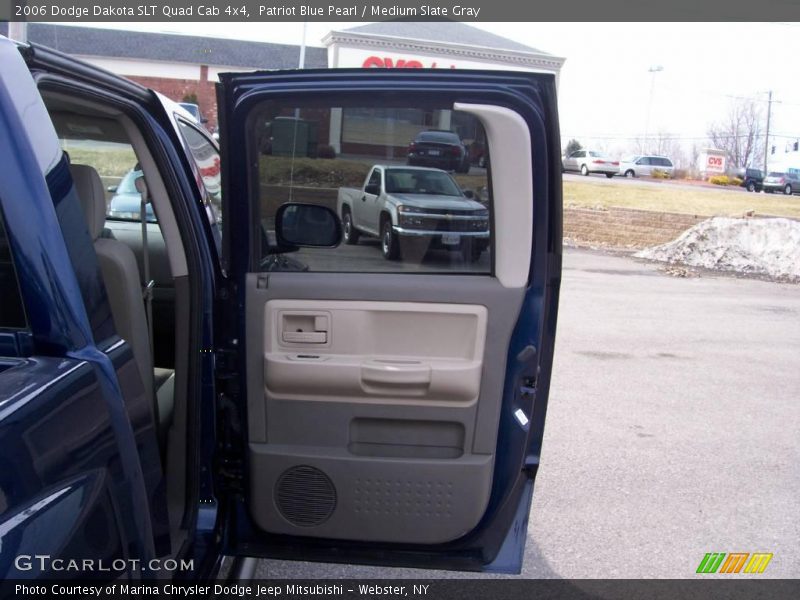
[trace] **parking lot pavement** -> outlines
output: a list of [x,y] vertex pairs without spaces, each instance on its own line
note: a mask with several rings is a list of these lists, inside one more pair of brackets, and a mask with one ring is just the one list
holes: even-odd
[[[775,555],[762,577],[797,578],[800,570],[800,286],[718,276],[683,279],[664,275],[657,266],[622,257],[566,250],[555,362],[541,466],[537,480],[522,577],[534,578],[692,578],[705,552],[770,552]],[[279,578],[462,577],[460,573],[334,565],[264,560],[259,563],[258,576]]]

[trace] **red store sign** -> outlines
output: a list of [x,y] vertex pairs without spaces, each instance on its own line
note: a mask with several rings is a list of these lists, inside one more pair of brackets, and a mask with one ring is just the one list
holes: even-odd
[[[362,68],[449,68],[445,66],[439,66],[435,61],[428,65],[424,65],[420,60],[414,59],[395,58],[389,57],[381,57],[373,55],[366,58],[362,64]],[[455,65],[450,64],[449,69],[456,69]]]

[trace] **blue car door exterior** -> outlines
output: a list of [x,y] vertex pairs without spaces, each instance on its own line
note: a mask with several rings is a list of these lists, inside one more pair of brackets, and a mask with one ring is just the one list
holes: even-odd
[[[151,407],[146,405],[138,375],[131,379],[133,355],[127,343],[116,335],[97,260],[66,160],[32,77],[14,44],[0,38],[0,203],[3,232],[0,247],[4,284],[0,340],[0,579],[53,576],[52,561],[61,559],[59,576],[113,578],[132,573],[137,577],[148,577],[148,564],[168,547],[163,481]],[[70,560],[87,560],[93,566],[77,571],[62,567]],[[19,310],[8,312],[16,300]]]

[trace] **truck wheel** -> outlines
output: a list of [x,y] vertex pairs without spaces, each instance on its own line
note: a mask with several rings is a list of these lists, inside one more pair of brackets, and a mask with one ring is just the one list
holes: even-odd
[[344,208],[342,216],[343,234],[345,243],[349,245],[354,245],[358,243],[360,234],[353,224],[351,212],[348,208]]
[[390,260],[398,260],[400,257],[400,252],[398,236],[393,232],[391,219],[387,218],[384,218],[381,228],[381,250],[385,259]]
[[784,194],[787,195],[792,195],[793,191],[792,186],[789,184],[787,184],[784,189]]
[[635,174],[633,170],[627,170],[625,173],[625,177],[628,178],[634,178]]
[[584,164],[583,166],[582,164],[580,171],[583,176],[587,176],[589,175],[589,171],[587,166]]
[[610,179],[614,177],[614,173],[606,173],[606,177]]
[[751,182],[748,183],[746,188],[748,192],[755,192],[755,183],[751,181]]

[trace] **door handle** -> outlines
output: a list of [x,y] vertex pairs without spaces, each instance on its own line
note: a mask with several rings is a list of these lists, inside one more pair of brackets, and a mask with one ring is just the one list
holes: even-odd
[[366,195],[362,195],[362,202],[366,201]]
[[390,386],[428,386],[431,381],[431,369],[429,365],[418,362],[385,361],[369,361],[361,365],[361,378],[363,383]]
[[282,315],[280,333],[282,342],[287,343],[318,344],[325,344],[328,342],[329,320],[328,315],[320,314],[308,314],[304,313],[300,314],[288,312]]
[[282,339],[284,342],[295,343],[310,343],[323,344],[327,342],[327,331],[315,331],[311,332],[297,331],[299,332],[284,331],[282,334]]

